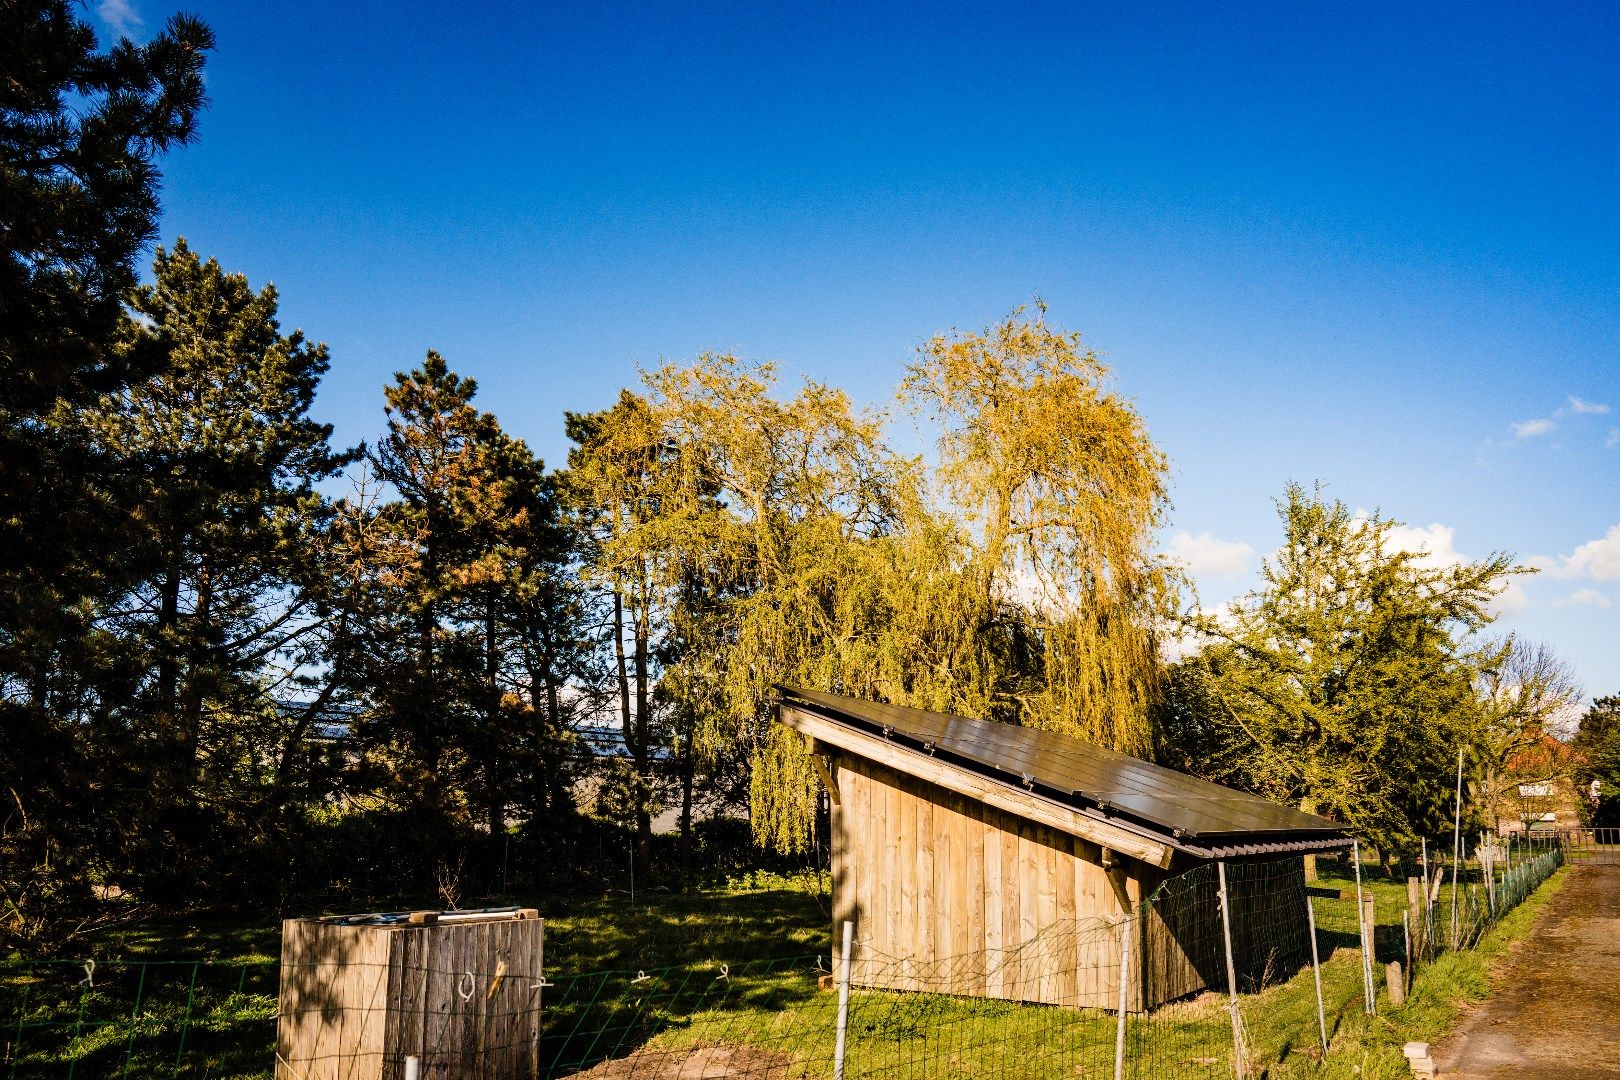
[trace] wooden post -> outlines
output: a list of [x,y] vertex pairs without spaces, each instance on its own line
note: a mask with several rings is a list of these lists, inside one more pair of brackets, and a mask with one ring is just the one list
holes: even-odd
[[839,998],[837,1015],[834,1066],[834,1080],[842,1080],[845,1062],[849,999],[851,978],[853,922],[846,920],[843,925],[842,956],[839,974]]
[[1494,886],[1494,844],[1487,844],[1487,834],[1482,831],[1481,836],[1481,865],[1486,884],[1488,901],[1492,919],[1496,919],[1496,904]]
[[1401,961],[1392,961],[1387,964],[1386,977],[1386,985],[1392,1007],[1401,1007],[1405,1001],[1405,993],[1403,971]]
[[1235,1074],[1238,1080],[1245,1080],[1248,1074],[1240,1013],[1238,1004],[1235,961],[1233,949],[1230,916],[1230,903],[1225,860],[1218,860],[1219,899],[1221,911],[1225,952],[1225,963],[1228,980],[1230,1017],[1233,1037]]
[[1317,1011],[1321,1047],[1324,1059],[1328,1051],[1328,1042],[1325,1024],[1325,1013],[1320,970],[1320,965],[1313,906],[1311,898],[1307,894],[1306,903]]
[[1128,911],[1120,926],[1120,948],[1121,956],[1119,973],[1118,1004],[1114,1072],[1115,1080],[1124,1080],[1125,1047],[1130,961],[1130,941],[1132,934],[1132,920]]
[[1411,969],[1413,957],[1421,953],[1422,947],[1422,922],[1423,884],[1419,877],[1408,877],[1407,882],[1407,910],[1404,917],[1407,937],[1407,968]]

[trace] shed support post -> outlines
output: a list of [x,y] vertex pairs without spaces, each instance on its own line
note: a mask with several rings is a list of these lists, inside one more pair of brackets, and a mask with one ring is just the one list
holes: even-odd
[[1325,1059],[1328,1050],[1328,1041],[1325,1023],[1325,1012],[1320,969],[1319,955],[1313,906],[1311,898],[1308,894],[1305,899],[1307,912],[1308,930],[1310,943],[1317,1014],[1321,1049]]
[[839,994],[834,1062],[834,1080],[843,1080],[846,1046],[850,986],[852,975],[852,947],[853,921],[846,920],[843,924],[842,951],[839,973]]
[[1118,1011],[1115,1048],[1114,1075],[1115,1080],[1124,1080],[1125,1049],[1131,957],[1130,942],[1133,935],[1133,919],[1128,907],[1126,914],[1120,925],[1120,958],[1118,997]]
[[1361,866],[1359,855],[1359,840],[1353,840],[1353,858],[1355,867],[1357,908],[1360,937],[1364,990],[1364,1011],[1370,1015],[1375,1013],[1375,994],[1372,971],[1370,932],[1362,885]]
[[1230,911],[1230,899],[1225,860],[1219,860],[1217,864],[1219,883],[1219,897],[1222,919],[1226,971],[1228,980],[1229,1006],[1233,1038],[1234,1056],[1233,1061],[1235,1074],[1238,1080],[1244,1080],[1248,1074],[1241,1019],[1238,1003],[1235,960],[1232,939]]

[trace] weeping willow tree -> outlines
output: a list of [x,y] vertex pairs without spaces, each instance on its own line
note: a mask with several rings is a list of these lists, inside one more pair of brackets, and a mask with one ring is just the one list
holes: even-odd
[[[1051,329],[1040,304],[1032,317],[1023,309],[982,332],[939,335],[922,346],[901,387],[902,400],[937,426],[938,484],[949,501],[941,512],[961,523],[969,550],[963,570],[979,609],[999,620],[1013,620],[1039,657],[1034,669],[1000,665],[991,711],[1001,718],[1056,730],[1127,752],[1150,754],[1154,740],[1149,708],[1158,693],[1161,666],[1154,629],[1176,591],[1172,572],[1150,555],[1152,535],[1168,506],[1165,458],[1152,442],[1138,412],[1109,386],[1108,370],[1076,334]],[[979,633],[978,650],[997,649],[1010,632],[990,622],[993,633]]]
[[1077,340],[1019,312],[982,334],[940,337],[924,346],[903,387],[907,401],[940,424],[937,475],[886,445],[881,414],[858,412],[842,392],[812,381],[783,398],[774,368],[713,354],[646,374],[637,423],[620,425],[591,468],[595,490],[643,508],[601,533],[594,560],[600,579],[621,591],[631,578],[662,633],[656,697],[710,767],[739,756],[748,761],[756,839],[792,852],[809,838],[817,782],[803,741],[770,721],[772,687],[787,683],[920,707],[1052,726],[1122,749],[1143,752],[1152,742],[1146,711],[1158,677],[1150,617],[1169,583],[1145,552],[1164,503],[1163,462],[1132,408],[1105,386],[1106,369]]

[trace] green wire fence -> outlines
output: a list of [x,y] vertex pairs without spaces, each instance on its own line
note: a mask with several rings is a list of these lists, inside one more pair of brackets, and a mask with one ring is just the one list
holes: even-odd
[[[1183,998],[1154,1008],[1130,1003],[1122,1017],[1114,1002],[1123,927],[1117,923],[1074,923],[1003,954],[977,953],[930,964],[852,951],[853,990],[844,1011],[844,1053],[837,1055],[841,995],[829,987],[840,964],[828,953],[748,961],[713,960],[673,967],[563,974],[553,965],[533,990],[541,1018],[532,1074],[546,1078],[579,1075],[593,1080],[666,1079],[699,1075],[856,1078],[974,1075],[1070,1080],[1120,1076],[1183,1078],[1232,1076],[1240,1040],[1244,1065],[1275,1077],[1311,1074],[1320,1046],[1368,1004],[1388,1007],[1379,987],[1389,960],[1420,967],[1444,950],[1471,948],[1487,928],[1522,902],[1563,863],[1569,846],[1546,840],[1492,853],[1437,889],[1431,880],[1415,912],[1406,883],[1365,873],[1362,898],[1375,897],[1371,955],[1363,959],[1356,887],[1348,877],[1308,886],[1297,860],[1229,866],[1234,987],[1228,986],[1218,880],[1211,865],[1167,882],[1134,914],[1167,930],[1133,936],[1147,950],[1132,961],[1146,978],[1170,964],[1188,980]],[[276,1052],[279,964],[100,959],[0,963],[0,1080],[162,1077],[225,1080],[272,1075]],[[1050,999],[1054,984],[1099,995],[1071,1007],[1025,1003]],[[1319,1015],[1312,958],[1319,958],[1324,988]],[[1000,997],[961,992],[963,985],[993,987]],[[1152,943],[1173,940],[1174,955],[1158,956]]]

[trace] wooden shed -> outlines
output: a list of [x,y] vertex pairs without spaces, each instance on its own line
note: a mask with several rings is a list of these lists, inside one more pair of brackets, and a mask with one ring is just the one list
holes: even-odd
[[543,956],[543,923],[530,908],[485,911],[396,913],[288,920],[284,922],[275,1080],[405,1080],[411,1059],[421,1080],[477,1077],[486,1080],[533,1080],[538,1074],[539,996]]
[[[1129,1006],[1143,1010],[1223,982],[1218,909],[1208,875],[1191,874],[1177,904],[1138,906],[1163,882],[1220,860],[1251,868],[1257,859],[1300,875],[1300,855],[1349,847],[1344,829],[1330,821],[1056,733],[780,687],[779,721],[808,738],[832,802],[833,924],[854,921],[857,940],[852,980],[870,988],[930,991],[1083,1007],[1116,1008],[1122,945],[1130,948]],[[1278,868],[1269,864],[1261,874],[1233,873],[1235,896],[1245,879],[1275,881]],[[1120,916],[1140,910],[1132,943],[1121,942]],[[1276,917],[1298,921],[1302,941],[1305,914],[1302,903]]]

